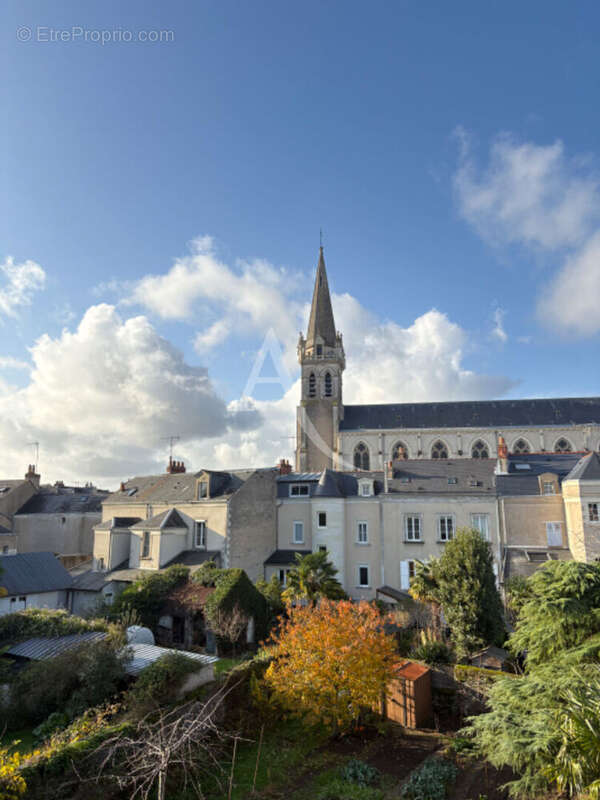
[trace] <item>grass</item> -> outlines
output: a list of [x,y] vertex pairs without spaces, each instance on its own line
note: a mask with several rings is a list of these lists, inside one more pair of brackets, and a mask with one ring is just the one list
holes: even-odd
[[11,750],[15,750],[22,753],[28,752],[34,749],[37,743],[36,739],[31,728],[26,728],[13,731],[5,731],[3,735],[0,738],[0,746],[4,747],[11,746],[14,741],[19,741],[19,744],[14,747],[11,747]]
[[[312,752],[327,740],[328,735],[323,729],[317,728],[308,729],[297,721],[286,721],[264,731],[256,783],[256,791],[271,787],[281,787],[297,771],[315,770],[324,768],[332,757],[323,752]],[[234,786],[232,794],[233,800],[245,800],[251,795],[256,765],[260,731],[256,730],[256,741],[248,742],[241,741],[238,745],[234,770]],[[223,796],[222,792],[216,788],[208,792],[209,800],[222,800]],[[224,764],[228,780],[229,766]]]
[[243,661],[246,660],[245,657],[239,657],[235,658],[220,658],[215,664],[215,676],[218,677],[227,673],[231,669]]
[[[362,786],[343,779],[340,774],[340,766],[328,769],[319,774],[311,780],[310,784],[294,792],[290,797],[294,800],[328,800],[333,797],[345,800],[384,800],[384,790],[378,786]],[[387,783],[384,777],[382,783]]]

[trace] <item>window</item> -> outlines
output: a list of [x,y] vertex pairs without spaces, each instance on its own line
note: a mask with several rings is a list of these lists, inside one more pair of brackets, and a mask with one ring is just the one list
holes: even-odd
[[373,481],[364,481],[360,483],[360,495],[364,497],[372,496],[373,492]]
[[368,544],[368,522],[358,522],[357,531],[357,542],[360,544]]
[[324,391],[325,397],[332,397],[332,378],[330,373],[326,372],[324,379]]
[[600,521],[598,507],[598,503],[588,503],[588,516],[590,522],[596,522]]
[[304,542],[303,523],[302,521],[295,521],[293,524],[293,543],[300,544]]
[[319,548],[319,552],[327,552],[327,547],[324,545],[320,545]]
[[150,554],[150,532],[144,530],[142,540],[142,551],[141,558],[149,558]]
[[3,554],[8,554],[9,549],[8,545],[4,545],[2,549]]
[[454,528],[454,518],[450,515],[446,515],[438,517],[438,537],[439,541],[448,541],[453,538]]
[[327,516],[326,512],[318,512],[318,527],[321,528],[326,528],[327,526]]
[[405,518],[405,540],[411,542],[422,541],[422,519],[420,515],[407,515]]
[[366,565],[359,565],[358,570],[358,583],[359,587],[366,588],[370,586],[369,579],[369,567]]
[[289,569],[282,568],[280,569],[279,570],[279,581],[280,583],[284,588],[287,584],[287,576],[289,572]]
[[406,560],[400,562],[400,588],[407,591],[410,587],[410,583],[415,576],[415,560]]
[[556,546],[562,546],[563,542],[562,535],[562,522],[546,522],[547,542],[549,547]]
[[354,449],[354,467],[358,470],[370,470],[370,459],[368,447],[361,441]]
[[479,440],[472,446],[472,458],[486,459],[489,458],[489,450],[487,445],[483,441]]
[[206,548],[206,521],[195,521],[195,531],[194,546],[197,548]]
[[555,444],[554,451],[558,453],[568,452],[572,452],[572,447],[569,441],[564,438],[560,438]]
[[106,604],[111,605],[113,601],[113,594],[112,592],[108,592],[104,594],[104,599],[106,603]]
[[489,541],[489,514],[483,514],[475,513],[471,515],[471,524],[473,529],[478,531],[485,539]]
[[431,452],[431,459],[448,459],[448,450],[446,446],[443,442],[438,440],[433,444]]
[[104,557],[100,557],[97,561],[98,570],[100,571],[104,571],[105,567]]
[[128,496],[133,496],[137,491],[137,487],[136,487],[129,489],[127,492]]
[[450,485],[454,485],[458,484],[458,480],[457,477],[453,477],[448,477],[447,480],[447,484]]
[[311,373],[309,377],[309,389],[308,394],[311,398],[316,396],[316,377],[314,373]]
[[204,499],[208,498],[208,481],[198,481],[198,499]]
[[408,449],[404,442],[397,442],[392,449],[392,461],[404,459],[408,459],[409,455]]
[[542,492],[545,495],[551,495],[555,494],[555,486],[554,481],[543,481]]
[[316,353],[317,357],[322,357],[323,353],[323,349],[321,344],[317,344],[316,347]]
[[518,454],[526,454],[531,452],[530,446],[524,439],[520,438],[514,443],[513,448],[513,453]]
[[290,487],[289,494],[291,497],[304,496],[309,496],[309,486],[306,484],[291,484]]

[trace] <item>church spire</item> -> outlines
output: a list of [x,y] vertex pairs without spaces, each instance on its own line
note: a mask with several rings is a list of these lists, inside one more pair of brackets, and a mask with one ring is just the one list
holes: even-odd
[[319,251],[319,256],[306,341],[307,348],[314,348],[317,342],[317,337],[321,338],[322,344],[328,347],[336,347],[336,332],[329,290],[322,245]]

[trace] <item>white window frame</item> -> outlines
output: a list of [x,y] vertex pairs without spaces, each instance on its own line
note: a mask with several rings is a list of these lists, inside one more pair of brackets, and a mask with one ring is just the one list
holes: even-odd
[[[456,531],[455,518],[454,514],[440,514],[437,519],[438,541],[441,542],[447,542],[454,538],[455,532]],[[451,535],[448,537],[448,520],[451,520]],[[445,521],[445,528],[444,533],[442,530],[442,521]]]
[[[293,544],[304,544],[304,522],[301,520],[293,520],[292,541]],[[298,525],[301,532],[301,538],[297,538],[296,533]]]
[[[326,529],[327,527],[327,512],[325,511],[317,511],[317,527],[320,529]],[[325,524],[321,524],[321,515],[325,515]]]
[[[483,535],[486,541],[490,541],[490,514],[485,512],[471,512],[471,527],[476,530]],[[485,525],[485,530],[482,530],[476,521],[478,519],[484,519],[486,524]]]
[[[142,537],[140,553],[140,559],[147,559],[151,558],[151,536],[150,531],[142,531]],[[146,554],[145,549],[146,541],[148,546]]]
[[[408,543],[421,542],[423,541],[423,527],[422,514],[405,514],[404,519],[404,541]],[[409,521],[418,520],[418,536],[414,536],[414,522],[413,525],[412,538],[409,534],[409,522]]]
[[415,575],[416,567],[416,559],[407,559],[400,562],[400,589],[407,592],[410,587],[410,582]]
[[359,484],[359,496],[364,497],[369,497],[373,496],[373,481],[361,481]]
[[[600,502],[588,502],[587,507],[588,505],[588,521],[591,523],[596,523],[600,522]],[[596,511],[592,512],[592,507],[594,507]]]
[[[209,499],[209,484],[207,480],[203,479],[198,481],[197,488],[197,500],[205,500]],[[205,487],[204,494],[201,493],[201,487]]]
[[542,493],[544,496],[555,495],[556,491],[555,482],[551,480],[542,481]]
[[[364,545],[368,544],[369,542],[368,525],[368,521],[357,521],[357,544]],[[361,526],[364,526],[364,538],[361,538]]]
[[[194,549],[206,549],[206,532],[207,534],[206,525],[206,520],[196,520],[194,528]],[[199,531],[203,531],[201,538],[200,536],[201,541],[202,542],[198,543],[198,535]]]
[[[370,568],[368,564],[357,564],[357,588],[366,589],[371,587],[370,580]],[[366,568],[367,574],[367,583],[361,583],[361,570]]]
[[[562,521],[546,521],[546,531],[547,543],[549,547],[563,547],[563,525]],[[554,534],[558,532],[560,533],[560,543],[551,542],[551,533]]]
[[278,575],[278,579],[282,587],[287,587],[287,578],[290,571],[290,568],[283,567],[279,569]]
[[[291,483],[289,487],[289,497],[297,498],[300,497],[306,497],[310,496],[310,492],[309,485],[305,483]],[[293,493],[293,489],[301,489],[306,490],[301,492]]]

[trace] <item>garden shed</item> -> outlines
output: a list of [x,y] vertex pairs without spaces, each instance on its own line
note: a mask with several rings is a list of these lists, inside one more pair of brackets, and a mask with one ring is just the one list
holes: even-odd
[[409,728],[422,728],[431,723],[432,715],[431,670],[424,665],[408,661],[404,661],[396,666],[395,675],[389,685],[383,701],[383,712],[385,717],[402,725]]

